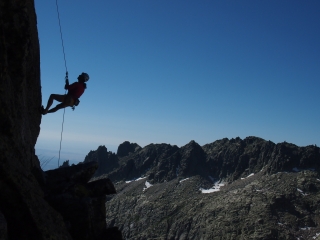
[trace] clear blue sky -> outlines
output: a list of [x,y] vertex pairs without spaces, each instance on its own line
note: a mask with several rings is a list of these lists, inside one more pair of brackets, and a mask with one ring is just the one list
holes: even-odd
[[[102,144],[115,153],[118,145],[125,141],[135,142],[142,146],[152,143],[165,143],[182,146],[193,140],[203,145],[225,137],[229,138],[255,136],[278,143],[285,141],[301,146],[313,144],[320,145],[320,82],[320,1],[274,0],[215,1],[211,0],[124,0],[64,1],[58,0],[67,65],[71,83],[84,71],[90,75],[87,90],[80,99],[81,103],[73,113],[71,108],[66,109],[62,146],[62,161],[69,159],[74,162],[82,161],[87,153]],[[41,53],[41,77],[43,104],[45,105],[50,93],[64,94],[65,69],[55,0],[35,0]],[[58,157],[63,110],[42,117],[41,131],[36,148],[40,158]]]

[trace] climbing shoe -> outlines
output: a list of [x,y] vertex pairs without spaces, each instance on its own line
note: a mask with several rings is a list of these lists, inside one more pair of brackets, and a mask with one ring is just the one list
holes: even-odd
[[43,106],[41,106],[40,108],[40,112],[43,116],[44,115],[46,114],[45,110]]

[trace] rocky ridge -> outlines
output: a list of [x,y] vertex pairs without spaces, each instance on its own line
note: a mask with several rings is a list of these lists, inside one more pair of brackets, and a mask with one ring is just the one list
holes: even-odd
[[118,167],[97,177],[108,177],[116,183],[117,195],[110,197],[107,206],[107,226],[119,226],[126,239],[261,239],[315,239],[320,238],[320,207],[320,179],[319,175],[320,155],[320,149],[315,146],[300,147],[286,142],[276,144],[257,137],[246,137],[248,138],[223,139],[201,146],[192,141],[181,148],[167,144],[151,144],[121,157],[117,156],[112,160],[118,162]]
[[[142,176],[148,176],[148,180],[153,183],[158,182],[170,181],[176,178],[184,178],[196,175],[199,175],[208,180],[215,179],[224,179],[224,181],[231,182],[238,179],[260,171],[265,168],[267,172],[271,174],[281,171],[292,171],[293,168],[304,169],[318,169],[320,164],[319,160],[320,158],[319,147],[313,146],[299,147],[293,144],[285,142],[277,144],[260,138],[251,136],[242,140],[238,137],[230,140],[226,138],[201,146],[194,141],[192,141],[180,148],[169,144],[149,144],[143,148],[139,147],[133,152],[129,152],[125,155],[119,156],[111,152],[108,152],[105,146],[101,146],[95,151],[91,151],[86,157],[84,162],[96,161],[101,166],[108,165],[108,168],[101,169],[98,176],[107,176],[114,181],[128,180],[138,178]],[[105,156],[100,154],[101,150],[105,151]],[[123,148],[121,144],[118,148]],[[128,142],[123,143],[127,146]]]

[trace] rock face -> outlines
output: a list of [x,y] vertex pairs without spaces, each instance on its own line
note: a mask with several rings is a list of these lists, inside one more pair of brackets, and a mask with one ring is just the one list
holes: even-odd
[[255,137],[248,137],[243,140],[239,138],[231,139],[222,139],[201,147],[196,142],[192,141],[181,148],[167,144],[151,144],[126,156],[119,157],[119,167],[100,176],[109,177],[113,181],[117,182],[115,186],[118,193],[111,198],[107,205],[107,223],[108,227],[119,226],[125,238],[132,239],[272,239],[315,239],[320,237],[320,179],[319,175],[320,165],[320,149],[315,146],[299,147],[293,144],[284,142],[278,144]]
[[90,162],[94,162],[98,163],[99,166],[95,173],[95,176],[99,176],[103,174],[103,173],[110,172],[118,167],[118,158],[114,153],[110,152],[108,152],[106,147],[104,146],[99,146],[97,150],[95,151],[90,151],[86,157],[85,158],[84,163]]
[[141,148],[138,144],[134,143],[130,143],[129,141],[127,141],[123,142],[123,143],[119,145],[117,152],[117,156],[122,157],[129,155],[131,153],[135,152],[136,150],[140,150]]
[[[40,61],[39,46],[36,17],[33,0],[2,0],[0,4],[0,154],[0,240],[42,240],[46,239],[55,240],[88,239],[121,239],[121,233],[114,227],[107,230],[104,223],[105,217],[104,201],[107,193],[113,193],[112,184],[107,178],[101,180],[87,183],[96,169],[89,166],[90,171],[77,166],[59,169],[55,172],[43,173],[34,149],[40,129],[41,115],[39,111],[41,104]],[[80,236],[74,231],[77,219],[79,223],[82,217],[85,222],[77,232],[86,233]],[[72,205],[72,209],[67,207],[68,203]],[[55,200],[62,199],[58,204]]]
[[0,153],[0,211],[3,215],[7,226],[7,236],[11,239],[47,239],[51,235],[53,239],[72,239],[63,223],[62,217],[43,199],[43,193],[39,184],[41,173],[39,162],[35,154],[34,148],[40,129],[41,116],[38,111],[41,104],[40,69],[39,46],[36,24],[36,18],[33,1],[29,0],[5,0],[0,3],[0,24],[1,28],[0,47],[1,51],[0,56],[0,132]]

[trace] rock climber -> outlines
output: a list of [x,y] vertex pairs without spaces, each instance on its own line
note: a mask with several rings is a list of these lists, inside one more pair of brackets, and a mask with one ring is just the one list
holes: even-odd
[[[43,115],[50,113],[56,112],[58,110],[69,106],[73,108],[78,105],[80,101],[79,100],[80,97],[84,92],[86,88],[86,83],[89,79],[89,75],[87,73],[81,72],[83,73],[78,76],[78,82],[75,82],[70,85],[69,84],[68,77],[66,80],[65,89],[68,90],[68,93],[64,95],[55,94],[51,94],[48,100],[48,102],[46,107],[45,109],[42,105],[40,110]],[[49,110],[49,109],[53,103],[53,99],[61,103],[59,104],[58,104],[53,108]]]

